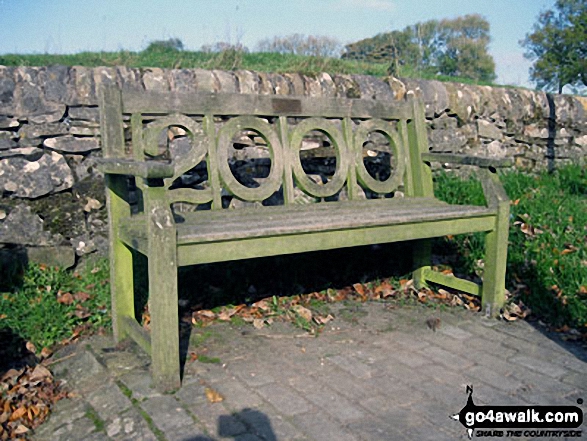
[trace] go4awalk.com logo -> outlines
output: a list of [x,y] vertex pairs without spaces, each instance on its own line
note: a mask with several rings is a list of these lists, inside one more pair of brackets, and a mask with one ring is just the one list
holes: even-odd
[[[473,401],[473,386],[467,386],[468,401],[459,413],[452,415],[453,419],[458,420],[467,430],[470,439],[474,432],[476,437],[524,437],[539,438],[543,437],[554,438],[581,438],[582,430],[575,430],[580,427],[583,421],[583,411],[577,406],[488,406],[476,406]],[[583,404],[583,399],[576,400],[579,405]]]

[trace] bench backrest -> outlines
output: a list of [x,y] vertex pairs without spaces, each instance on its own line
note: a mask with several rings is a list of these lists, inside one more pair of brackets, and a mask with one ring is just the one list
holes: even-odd
[[[111,86],[102,87],[100,95],[102,118],[102,144],[104,157],[131,158],[141,161],[155,158],[161,154],[159,141],[169,127],[179,127],[189,140],[189,149],[179,148],[167,153],[167,160],[173,164],[175,175],[162,181],[168,203],[185,202],[195,204],[211,203],[212,210],[222,208],[221,195],[229,193],[244,201],[264,201],[277,191],[282,191],[284,204],[290,204],[294,199],[294,185],[313,198],[329,198],[346,188],[348,200],[360,197],[361,189],[383,194],[395,192],[401,184],[406,196],[432,196],[432,180],[428,165],[422,161],[421,154],[429,152],[422,103],[410,93],[404,101],[382,101],[359,99],[292,97],[261,95],[198,93],[182,93],[124,90]],[[234,175],[230,167],[232,143],[239,133],[251,133],[269,150],[271,163],[268,175],[255,186],[244,185]],[[307,175],[300,159],[304,136],[311,132],[324,134],[335,150],[336,168],[328,183],[316,182]],[[388,140],[394,162],[391,175],[384,180],[378,180],[369,173],[363,160],[365,143],[374,132]],[[208,185],[203,188],[176,188],[177,179],[204,161],[207,169]],[[125,146],[124,126],[129,124],[129,128],[132,147]]]

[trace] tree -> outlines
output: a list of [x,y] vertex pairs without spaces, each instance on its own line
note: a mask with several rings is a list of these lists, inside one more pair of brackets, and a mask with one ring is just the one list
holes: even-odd
[[167,40],[158,40],[150,42],[145,51],[150,52],[157,52],[178,51],[182,51],[184,47],[183,42],[178,38],[170,38]]
[[488,51],[488,45],[490,40],[489,23],[481,16],[474,14],[450,20],[442,20],[438,26],[441,35],[440,40],[443,44],[443,49],[438,56],[438,66],[439,72],[445,75],[469,78],[475,80],[491,81],[495,79],[495,63]]
[[403,29],[377,35],[346,46],[342,58],[392,63],[388,71],[392,75],[401,75],[403,65],[420,74],[431,75],[439,74],[469,78],[475,80],[492,81],[495,77],[495,64],[487,49],[490,39],[488,22],[481,15],[473,14],[453,19],[433,20],[409,26]]
[[566,84],[572,87],[587,86],[587,0],[557,0],[553,9],[542,12],[533,28],[533,32],[528,34],[520,43],[526,50],[525,57],[535,62],[530,69],[530,79],[536,83],[538,88],[549,90],[557,90],[560,94]]

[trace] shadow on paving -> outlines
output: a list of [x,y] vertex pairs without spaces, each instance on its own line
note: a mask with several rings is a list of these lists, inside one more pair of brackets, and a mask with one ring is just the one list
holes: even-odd
[[[221,415],[218,419],[218,436],[224,439],[242,439],[242,434],[235,435],[232,429],[234,417],[242,421],[255,421],[249,429],[254,433],[262,434],[264,441],[277,441],[277,438],[273,430],[269,417],[262,412],[251,409],[243,409],[242,411],[229,415]],[[214,438],[200,435],[192,438],[186,438],[181,441],[215,441]]]

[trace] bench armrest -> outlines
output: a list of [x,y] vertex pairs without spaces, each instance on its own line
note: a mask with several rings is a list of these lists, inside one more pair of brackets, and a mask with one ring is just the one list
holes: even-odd
[[509,206],[509,199],[502,184],[498,178],[497,174],[486,169],[478,170],[477,175],[481,182],[485,198],[488,206],[491,207],[498,207],[502,205]]
[[98,169],[105,174],[128,175],[145,178],[146,179],[159,179],[174,177],[174,169],[173,165],[152,161],[137,161],[129,159],[109,158],[102,158],[98,160]]
[[513,165],[513,161],[508,158],[493,158],[474,156],[455,154],[433,153],[422,153],[421,157],[423,161],[465,165],[471,165],[481,167],[492,167],[496,168],[501,167],[509,167]]

